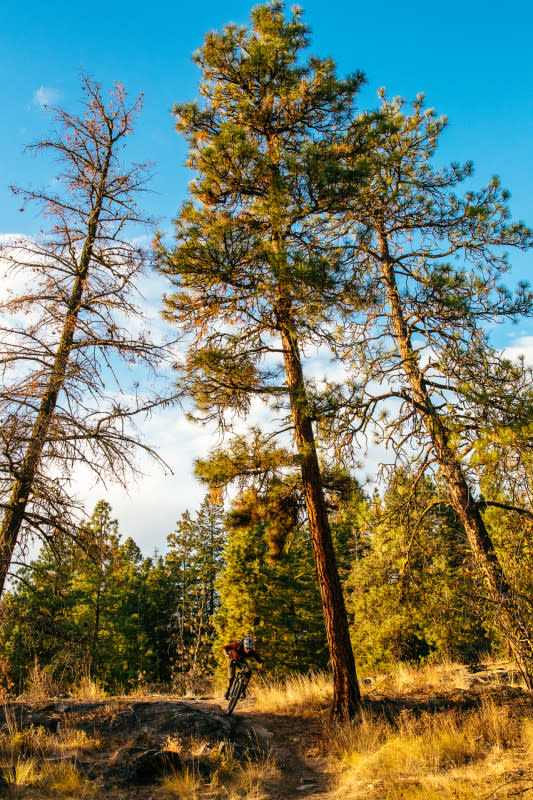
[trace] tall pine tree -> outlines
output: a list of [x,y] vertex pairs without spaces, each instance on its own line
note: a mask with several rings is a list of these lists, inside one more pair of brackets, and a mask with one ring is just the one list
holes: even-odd
[[[174,283],[175,293],[166,298],[167,316],[187,333],[190,346],[179,374],[184,393],[194,401],[199,417],[215,420],[228,433],[232,414],[247,416],[254,401],[262,401],[285,411],[281,429],[290,429],[300,468],[331,661],[334,687],[333,715],[340,718],[354,716],[360,697],[343,596],[334,552],[317,450],[313,390],[304,373],[304,353],[330,341],[330,322],[346,304],[343,252],[328,235],[329,196],[321,191],[325,174],[338,156],[339,136],[353,117],[354,98],[363,78],[359,74],[339,81],[332,60],[302,59],[309,33],[296,9],[288,20],[279,1],[257,6],[252,12],[250,29],[229,25],[220,33],[209,33],[195,58],[204,76],[199,90],[204,102],[176,105],[177,128],[190,141],[189,165],[198,175],[191,185],[192,200],[184,203],[176,223],[177,246],[171,251],[159,248],[159,267]],[[359,165],[353,157],[352,180],[359,179]],[[359,151],[359,141],[351,149]]]
[[517,430],[531,424],[523,409],[531,410],[531,377],[522,365],[508,362],[488,341],[486,325],[532,312],[533,295],[520,285],[514,297],[500,282],[509,266],[505,249],[530,247],[533,234],[521,223],[509,222],[508,194],[502,191],[496,177],[482,190],[458,196],[455,188],[472,174],[472,164],[439,169],[431,164],[445,121],[423,107],[423,97],[416,99],[411,114],[404,112],[402,100],[383,101],[382,116],[373,131],[374,143],[371,180],[346,203],[342,232],[351,231],[356,274],[364,264],[370,310],[354,331],[348,349],[358,381],[357,426],[360,430],[376,419],[376,406],[393,398],[399,405],[395,413],[381,417],[384,439],[394,447],[400,461],[411,461],[422,473],[434,463],[445,481],[447,495],[465,531],[495,616],[529,688],[533,690],[533,619],[528,601],[514,588],[511,574],[505,572],[482,514],[483,507],[476,495],[475,453],[477,442],[499,429]]

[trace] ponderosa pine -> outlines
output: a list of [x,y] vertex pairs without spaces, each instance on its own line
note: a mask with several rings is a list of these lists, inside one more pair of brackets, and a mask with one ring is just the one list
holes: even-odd
[[[371,180],[345,204],[344,223],[351,234],[354,252],[365,269],[370,309],[359,326],[354,326],[348,349],[358,381],[355,428],[363,429],[374,422],[382,426],[384,438],[419,475],[435,464],[446,484],[449,500],[465,530],[470,547],[486,587],[495,619],[506,637],[528,687],[533,689],[533,630],[529,602],[515,590],[510,576],[505,573],[481,512],[491,498],[477,499],[476,450],[479,441],[494,436],[494,431],[530,426],[530,420],[523,417],[527,396],[531,394],[531,375],[520,363],[513,364],[489,344],[486,325],[531,313],[533,296],[521,285],[514,297],[500,282],[509,267],[505,249],[530,247],[533,234],[521,223],[510,223],[506,192],[502,192],[496,177],[480,191],[457,196],[454,188],[472,174],[472,164],[437,169],[430,164],[446,121],[423,107],[423,97],[417,98],[411,114],[404,113],[402,100],[383,101],[382,117],[375,127]],[[398,402],[396,410],[377,419],[376,410],[382,402]]]
[[[258,5],[252,12],[250,29],[229,24],[221,33],[209,33],[195,58],[204,76],[199,90],[203,102],[176,105],[177,129],[187,137],[190,147],[188,164],[197,174],[191,185],[192,199],[184,204],[175,225],[176,247],[170,251],[159,248],[159,265],[173,283],[176,291],[166,299],[167,317],[183,329],[189,344],[186,360],[179,368],[180,384],[203,420],[216,420],[223,431],[229,432],[232,415],[246,416],[257,400],[286,411],[280,428],[291,432],[300,468],[332,667],[334,687],[333,715],[343,719],[355,714],[360,698],[343,596],[332,541],[317,450],[312,393],[304,374],[304,353],[330,341],[331,321],[348,299],[343,295],[344,254],[328,236],[328,194],[319,190],[329,163],[336,161],[339,136],[353,117],[354,99],[363,78],[360,74],[339,81],[332,61],[313,58],[303,61],[303,52],[308,43],[308,31],[297,10],[286,20],[281,2]],[[358,165],[351,176],[358,180]]]

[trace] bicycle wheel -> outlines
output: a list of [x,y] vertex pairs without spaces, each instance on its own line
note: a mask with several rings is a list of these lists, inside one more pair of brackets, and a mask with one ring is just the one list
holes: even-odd
[[230,716],[241,694],[242,689],[244,681],[244,677],[241,672],[235,679],[230,695],[230,697],[226,713],[226,714]]

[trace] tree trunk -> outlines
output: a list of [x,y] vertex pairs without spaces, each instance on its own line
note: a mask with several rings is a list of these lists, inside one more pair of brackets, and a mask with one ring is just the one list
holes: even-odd
[[101,605],[102,583],[99,581],[98,587],[95,600],[95,612],[93,633],[90,653],[89,658],[89,676],[92,677],[94,668],[98,660],[98,651],[100,627]]
[[311,421],[307,408],[306,395],[300,354],[295,336],[286,328],[282,328],[281,334],[287,380],[297,448],[301,459],[301,471],[310,531],[333,675],[334,699],[331,713],[334,718],[341,720],[353,718],[357,713],[361,700],[354,659],[349,633],[348,620],[331,535]]
[[66,311],[66,316],[51,372],[42,396],[38,414],[32,429],[28,446],[20,469],[14,481],[9,503],[5,509],[0,530],[0,595],[3,590],[25,513],[26,507],[30,497],[56,406],[58,396],[64,384],[68,362],[71,352],[84,288],[92,256],[99,218],[103,204],[105,185],[111,157],[111,143],[107,152],[107,157],[102,168],[94,207],[88,220],[87,235],[81,255],[79,265]]
[[473,499],[463,471],[448,440],[448,433],[439,414],[433,405],[411,344],[410,335],[404,318],[400,295],[397,287],[393,263],[390,257],[386,237],[378,234],[383,275],[387,291],[395,337],[402,358],[403,368],[423,422],[432,442],[434,451],[448,486],[453,507],[464,527],[475,560],[480,570],[495,610],[499,628],[506,637],[529,691],[533,691],[533,636],[528,626],[518,600],[514,597],[483,519],[476,503]]

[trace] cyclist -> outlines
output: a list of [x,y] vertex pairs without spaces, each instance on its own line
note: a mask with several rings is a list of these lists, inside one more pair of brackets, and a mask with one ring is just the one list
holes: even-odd
[[[229,699],[230,691],[235,677],[235,673],[238,665],[242,664],[246,664],[248,658],[252,658],[259,663],[259,668],[261,671],[264,667],[263,660],[256,649],[256,644],[254,638],[250,636],[246,636],[242,640],[223,646],[223,649],[227,659],[228,675],[228,682],[225,695],[225,699]],[[251,674],[249,669],[246,674],[244,686],[241,696],[242,698],[246,697],[246,688],[249,682]]]

